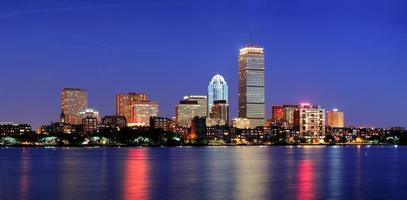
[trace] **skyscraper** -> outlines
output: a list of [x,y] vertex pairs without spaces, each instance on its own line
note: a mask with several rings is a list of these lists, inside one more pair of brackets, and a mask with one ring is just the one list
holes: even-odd
[[209,117],[212,111],[212,108],[214,104],[214,101],[225,100],[227,104],[228,102],[228,87],[227,83],[223,77],[220,75],[218,74],[214,76],[213,77],[208,86],[208,113]]
[[238,74],[239,78],[239,92],[238,96],[239,102],[238,101],[239,109],[239,118],[248,118],[250,121],[251,127],[254,128],[258,126],[264,126],[265,120],[265,95],[264,82],[265,76],[264,53],[263,48],[255,46],[251,44],[241,49],[240,48],[239,61],[238,59],[239,70]]
[[126,94],[117,94],[116,97],[116,115],[119,116],[123,116],[126,118],[127,122],[131,122],[131,106],[139,102],[147,102],[148,100],[148,98],[146,94],[142,93],[130,93]]
[[62,109],[61,118],[61,122],[65,124],[77,124],[81,123],[79,119],[79,112],[85,110],[87,107],[87,102],[88,100],[87,95],[87,91],[77,88],[64,88],[61,93],[61,101]]

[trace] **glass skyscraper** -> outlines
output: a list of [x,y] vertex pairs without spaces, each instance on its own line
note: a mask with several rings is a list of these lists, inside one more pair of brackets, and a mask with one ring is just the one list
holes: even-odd
[[208,86],[208,115],[210,116],[211,111],[214,104],[214,101],[224,100],[227,104],[228,102],[228,87],[227,83],[223,77],[220,75],[218,74],[214,76],[213,77]]
[[239,58],[238,62],[239,68],[238,76],[239,74],[239,92],[238,96],[239,116],[241,118],[248,118],[250,121],[251,127],[254,128],[258,126],[264,126],[265,120],[265,93],[264,82],[265,76],[264,53],[263,48],[252,45],[248,45],[240,50]]

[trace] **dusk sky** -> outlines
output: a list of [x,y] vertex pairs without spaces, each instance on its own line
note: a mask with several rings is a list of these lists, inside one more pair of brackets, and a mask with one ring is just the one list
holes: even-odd
[[246,44],[252,30],[255,43],[265,48],[266,73],[266,92],[267,116],[271,116],[271,104],[296,104],[304,101],[321,105],[327,109],[338,108],[345,112],[346,125],[383,127],[407,126],[407,0],[369,0],[364,1],[350,0],[302,0],[188,1],[184,0],[161,1],[43,0],[0,1],[0,121],[11,121],[29,123],[35,128],[53,121],[58,121],[61,112],[60,93],[64,87],[78,87],[88,91],[90,107],[95,107],[104,115],[115,114],[114,94],[124,92],[146,92],[151,99],[159,103],[161,116],[172,117],[175,113],[175,104],[185,95],[191,94],[206,95],[208,84],[212,76],[218,73],[224,76],[229,85],[229,94],[232,118],[237,115],[237,61],[239,49]]

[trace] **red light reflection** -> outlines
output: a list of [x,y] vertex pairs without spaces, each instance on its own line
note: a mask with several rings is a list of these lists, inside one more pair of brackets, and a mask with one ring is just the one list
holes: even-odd
[[139,199],[138,200],[148,199],[148,187],[149,183],[147,158],[145,149],[129,149],[127,160],[125,168],[124,187],[124,199],[129,200]]
[[309,160],[303,160],[299,163],[298,178],[297,188],[298,190],[297,195],[297,199],[300,200],[308,200],[315,199],[314,194],[314,190],[315,186],[314,182],[313,163]]

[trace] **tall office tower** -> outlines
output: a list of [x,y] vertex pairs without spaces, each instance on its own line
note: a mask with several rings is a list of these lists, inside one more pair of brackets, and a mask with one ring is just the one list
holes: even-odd
[[312,105],[308,103],[301,103],[298,109],[294,111],[294,123],[298,130],[299,128],[300,135],[305,137],[306,138],[314,138],[314,139],[325,134],[325,122],[326,118],[325,113],[325,109],[320,108],[322,106]]
[[344,113],[339,111],[338,109],[333,109],[332,111],[328,111],[327,114],[328,122],[328,126],[332,128],[343,128],[344,126]]
[[284,108],[283,106],[279,106],[276,105],[272,106],[272,121],[283,121],[284,119]]
[[142,93],[129,93],[127,94],[117,94],[116,97],[116,115],[119,116],[123,116],[126,118],[127,122],[130,122],[131,118],[131,106],[139,102],[147,102],[148,100],[148,98],[146,94]]
[[88,100],[87,95],[87,91],[77,88],[64,88],[61,93],[61,100],[62,108],[61,119],[61,123],[68,124],[77,124],[81,123],[78,116],[79,112],[85,110],[87,107],[87,102]]
[[198,101],[196,102],[200,105],[201,105],[204,110],[204,114],[200,117],[204,117],[208,116],[208,100],[207,96],[199,95],[186,95],[188,96],[184,96],[184,100]]
[[150,126],[150,118],[153,117],[157,117],[159,112],[158,107],[158,103],[154,102],[140,102],[133,104],[131,107],[131,118],[129,122],[130,126]]
[[207,104],[206,100],[204,103],[205,103],[204,105],[203,102],[199,102],[198,100],[189,99],[184,97],[184,100],[180,101],[176,106],[176,123],[181,127],[190,128],[192,118],[197,117],[195,116],[202,117],[206,117],[207,109],[206,110]]
[[208,115],[210,116],[212,109],[213,104],[214,106],[214,101],[222,100],[226,101],[227,104],[228,102],[228,87],[227,83],[223,77],[220,75],[218,74],[214,76],[213,77],[208,86]]
[[251,44],[241,49],[240,48],[239,61],[238,59],[239,67],[239,92],[238,96],[239,102],[239,118],[247,118],[250,120],[251,128],[254,128],[258,126],[264,126],[265,122],[265,93],[264,82],[265,76],[264,53],[263,48],[255,46]]

